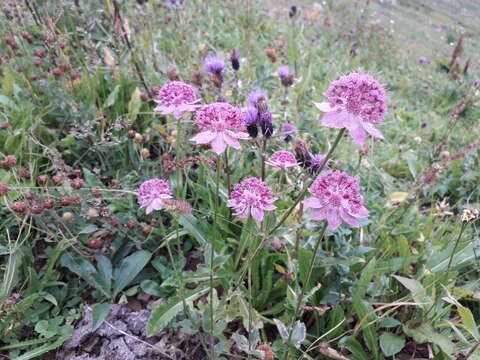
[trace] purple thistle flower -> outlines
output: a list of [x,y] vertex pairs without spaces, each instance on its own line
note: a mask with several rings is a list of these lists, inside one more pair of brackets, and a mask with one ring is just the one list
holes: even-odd
[[[310,161],[310,172],[314,174],[315,173],[319,170],[326,156],[327,155],[322,154],[318,154],[314,156],[313,156]],[[328,166],[328,162],[324,168],[324,169]]]
[[258,112],[256,108],[250,105],[244,110],[245,121],[246,127],[247,125],[247,130],[251,138],[256,138],[258,134]]
[[278,71],[278,75],[281,79],[286,77],[290,75],[290,71],[288,66],[284,65],[286,66],[283,66],[279,67]]
[[296,130],[295,125],[294,125],[290,123],[286,123],[282,125],[282,137],[285,142],[290,142],[293,138]]
[[308,191],[314,196],[303,201],[305,209],[313,208],[310,219],[319,221],[323,220],[327,220],[330,230],[335,230],[340,226],[343,221],[354,227],[360,227],[357,218],[366,218],[369,214],[368,210],[364,207],[363,197],[360,193],[360,188],[357,180],[346,173],[342,171],[336,171],[332,172],[328,172],[318,176]]
[[265,91],[260,89],[255,89],[257,90],[254,90],[247,95],[247,100],[249,104],[256,107],[260,101],[268,101],[268,97],[266,92]]
[[422,56],[419,57],[419,62],[423,64],[424,63],[428,62],[428,59],[426,57]]
[[474,86],[480,86],[480,78],[478,78],[474,80]]
[[217,75],[221,75],[222,71],[225,69],[226,65],[224,60],[220,55],[216,54],[211,54],[205,59],[204,68],[205,72],[206,72]]

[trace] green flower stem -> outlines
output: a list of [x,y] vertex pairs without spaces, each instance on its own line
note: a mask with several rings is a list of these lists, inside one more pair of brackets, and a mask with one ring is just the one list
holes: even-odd
[[293,318],[291,324],[289,332],[289,336],[287,340],[287,351],[285,355],[284,359],[287,359],[289,352],[289,348],[292,335],[293,331],[293,326],[299,314],[301,306],[302,305],[304,296],[305,296],[309,281],[312,274],[315,261],[317,256],[318,250],[323,239],[327,228],[328,222],[327,224],[326,220],[320,232],[320,235],[317,240],[313,251],[313,255],[310,262],[306,278],[304,283],[302,287],[301,293],[298,299]]
[[451,255],[449,260],[445,276],[447,280],[451,267],[454,256],[460,241],[467,223],[468,222],[462,222],[462,226],[459,234],[457,238]]
[[[316,178],[317,177],[313,176],[309,183],[304,187],[304,189],[294,202],[294,203],[285,213],[280,220],[268,234],[268,235],[272,235],[286,220],[290,215],[298,204],[304,197],[308,191],[309,187],[312,185]],[[345,128],[342,128],[339,132],[333,144],[322,163],[317,172],[318,175],[323,169],[332,155],[334,151],[338,145],[345,131]]]

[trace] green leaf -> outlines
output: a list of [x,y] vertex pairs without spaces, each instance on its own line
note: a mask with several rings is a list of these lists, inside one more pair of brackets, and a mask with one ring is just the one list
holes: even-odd
[[114,89],[109,95],[106,100],[103,106],[106,108],[111,106],[114,105],[115,102],[118,96],[119,90],[120,90],[120,86],[118,85],[116,85]]
[[305,341],[306,335],[306,327],[304,323],[300,321],[296,321],[294,325],[292,330],[291,341],[293,345],[297,348],[300,348],[301,344]]
[[140,109],[141,105],[141,101],[140,96],[141,92],[140,91],[137,87],[132,94],[128,106],[128,113],[130,120],[134,121],[136,118]]
[[18,111],[19,109],[17,105],[14,102],[4,95],[0,95],[0,105],[2,105],[11,109]]
[[388,357],[392,356],[400,352],[404,348],[405,344],[405,337],[396,335],[388,332],[383,332],[380,337],[380,346],[384,355]]
[[411,337],[418,343],[433,343],[439,346],[445,354],[446,354],[452,359],[454,354],[458,353],[458,350],[453,342],[446,336],[434,330],[430,324],[424,323],[420,323],[414,320],[411,320],[403,325],[403,331],[407,336]]
[[140,250],[123,259],[120,263],[119,267],[115,269],[113,277],[114,281],[113,292],[113,297],[116,297],[124,288],[130,284],[132,280],[136,277],[149,261],[151,257],[151,253],[144,250]]
[[367,355],[364,350],[361,344],[355,339],[351,337],[349,337],[344,340],[339,344],[344,346],[347,350],[351,352],[353,356],[353,359],[358,360],[371,360]]
[[182,215],[179,219],[179,223],[201,244],[199,245],[205,246],[210,243],[200,227],[199,226],[196,218],[192,215]]
[[97,261],[97,265],[99,277],[99,279],[104,287],[110,291],[111,287],[112,275],[112,263],[111,265],[110,259],[103,255],[97,254],[96,253],[95,257]]
[[431,303],[432,301],[430,297],[426,295],[426,289],[417,280],[404,277],[395,275],[392,276],[396,279],[405,287],[410,291],[415,302],[424,303]]
[[43,345],[43,346],[34,349],[23,354],[22,355],[15,358],[17,360],[28,360],[36,358],[59,347],[69,338],[70,338],[70,335],[66,335],[58,338],[57,340],[52,343]]
[[81,234],[90,234],[96,231],[99,228],[94,224],[90,224],[88,225],[87,225],[78,232],[79,236]]
[[463,306],[459,304],[457,304],[457,309],[462,319],[462,323],[464,327],[475,339],[477,342],[479,339],[479,334],[475,320],[472,313],[469,308]]
[[110,304],[104,304],[100,303],[98,304],[94,304],[92,307],[92,332],[96,331],[98,328],[103,322],[107,317],[110,312],[111,306]]
[[147,294],[160,297],[167,296],[169,293],[168,289],[165,287],[160,286],[156,281],[150,280],[144,280],[140,285],[141,289]]
[[[146,330],[147,336],[152,336],[158,333],[163,330],[174,317],[180,313],[183,309],[183,300],[179,297],[174,297],[168,301],[157,306],[152,312],[147,324]],[[206,288],[192,293],[191,291],[190,295],[185,298],[185,302],[191,302],[195,300],[210,290]]]

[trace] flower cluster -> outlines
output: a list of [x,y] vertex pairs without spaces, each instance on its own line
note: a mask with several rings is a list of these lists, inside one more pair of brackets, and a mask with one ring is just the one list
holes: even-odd
[[268,100],[266,92],[262,90],[254,90],[247,96],[247,100],[248,104],[247,111],[250,116],[250,125],[249,132],[251,131],[250,128],[256,127],[257,125],[261,127],[262,133],[266,138],[270,137],[273,133],[273,128],[272,115],[268,107]]
[[197,144],[211,144],[212,149],[215,153],[220,154],[226,150],[227,145],[237,149],[242,147],[237,139],[246,139],[250,136],[246,132],[245,118],[243,112],[238,108],[226,103],[214,103],[203,107],[196,112],[195,122],[200,131],[197,135],[190,139]]
[[185,112],[192,112],[198,107],[197,103],[200,101],[196,91],[192,86],[179,81],[172,81],[162,87],[159,91],[156,102],[160,105],[155,108],[154,111],[163,115],[172,114],[177,119],[181,118]]
[[141,208],[146,208],[146,213],[149,214],[154,210],[162,210],[165,206],[163,202],[168,199],[172,199],[173,193],[169,186],[168,182],[162,179],[154,178],[155,179],[150,179],[141,184],[138,190],[137,195],[138,202]]
[[274,198],[270,187],[264,182],[257,178],[247,178],[240,183],[234,186],[233,190],[227,203],[227,206],[234,209],[234,215],[238,216],[241,218],[245,218],[250,214],[258,221],[263,221],[264,215],[264,211],[272,211],[277,208],[273,204],[276,198]]
[[372,125],[381,123],[387,109],[385,90],[377,80],[372,76],[367,74],[353,73],[343,76],[332,83],[325,94],[328,102],[315,104],[321,111],[325,112],[322,121],[322,125],[334,128],[346,128],[354,140],[359,144],[363,144],[366,139],[366,133],[378,138],[383,138],[381,132]]
[[295,155],[288,151],[285,151],[281,150],[283,151],[278,151],[273,154],[272,155],[266,162],[268,165],[279,168],[286,168],[298,166],[298,164],[296,160]]
[[333,230],[338,228],[343,221],[354,227],[360,227],[357,218],[363,218],[368,217],[369,213],[365,207],[358,183],[358,180],[341,171],[332,171],[319,176],[317,178],[309,189],[313,197],[305,199],[303,203],[306,209],[313,208],[311,216],[311,220],[327,220],[329,228]]

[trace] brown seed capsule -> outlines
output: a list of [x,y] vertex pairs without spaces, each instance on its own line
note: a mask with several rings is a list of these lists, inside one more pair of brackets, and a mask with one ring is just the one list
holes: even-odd
[[143,226],[142,228],[142,232],[145,236],[149,236],[147,235],[151,234],[152,230],[151,228],[147,226]]
[[76,169],[72,171],[72,173],[75,177],[79,177],[79,178],[83,176],[83,171],[80,169]]
[[198,88],[201,88],[203,83],[203,74],[200,72],[195,72],[192,74],[192,78],[191,80],[192,84]]
[[62,216],[62,220],[65,222],[69,222],[73,221],[74,217],[73,213],[69,212],[64,212]]
[[103,207],[99,209],[99,215],[103,217],[104,217],[108,216],[109,212],[108,208],[104,207]]
[[43,205],[45,209],[51,209],[55,207],[56,203],[55,199],[50,197],[43,199]]
[[126,226],[130,229],[135,229],[137,224],[136,223],[135,221],[131,220],[127,222]]
[[60,174],[59,174],[52,176],[52,181],[55,185],[59,186],[63,184],[64,180],[64,176]]
[[118,227],[120,224],[120,219],[118,217],[114,216],[115,217],[111,217],[109,221],[110,225],[114,227]]
[[33,203],[30,209],[30,211],[34,214],[39,214],[43,212],[44,208],[42,204],[37,202]]
[[153,94],[158,95],[160,92],[161,88],[159,86],[155,86],[151,89],[153,93]]
[[267,57],[272,61],[270,62],[276,62],[277,60],[276,52],[275,48],[268,48],[265,53],[266,53]]
[[76,178],[71,181],[71,187],[74,189],[78,190],[82,188],[85,184],[85,183],[82,179],[78,178]]
[[43,185],[47,183],[48,181],[48,176],[46,175],[39,175],[37,178],[37,182],[39,185]]
[[8,194],[9,189],[7,184],[1,183],[0,184],[0,196],[4,196]]
[[24,198],[30,201],[34,200],[35,199],[35,195],[32,192],[29,191],[25,192],[24,197]]
[[7,167],[12,168],[16,165],[17,161],[16,156],[12,155],[9,155],[5,157],[5,164]]
[[59,67],[55,67],[52,71],[52,74],[55,76],[61,76],[63,72],[62,71]]
[[60,198],[60,202],[61,206],[68,206],[72,205],[72,199],[70,197],[64,196]]
[[148,93],[144,92],[140,94],[140,97],[141,101],[146,102],[149,100],[149,96]]
[[46,55],[46,51],[42,49],[36,49],[38,50],[34,50],[36,51],[34,52],[37,57],[42,58]]
[[11,210],[17,213],[25,213],[25,212],[27,209],[27,207],[25,203],[21,201],[16,201],[18,202],[14,202],[11,206]]
[[99,249],[101,247],[101,243],[99,239],[97,238],[92,238],[88,240],[87,245],[90,249]]
[[91,189],[91,193],[94,198],[98,198],[102,197],[102,189],[97,187]]

